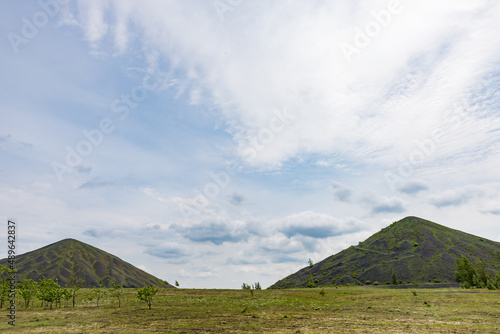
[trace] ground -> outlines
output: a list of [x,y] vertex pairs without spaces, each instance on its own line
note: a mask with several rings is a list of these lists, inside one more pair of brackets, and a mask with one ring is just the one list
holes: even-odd
[[[136,289],[124,289],[120,309],[116,299],[109,294],[100,300],[98,308],[91,289],[78,290],[75,310],[64,302],[61,308],[47,309],[37,301],[27,309],[22,308],[22,300],[18,300],[15,328],[7,323],[6,317],[0,324],[0,332],[5,333],[243,333],[455,333],[500,333],[500,294],[478,289],[471,294],[459,289],[424,289],[398,290],[379,287],[324,288],[325,295],[320,294],[322,288],[290,290],[257,290],[252,297],[249,291],[233,290],[161,289],[153,299],[152,310],[148,309],[147,304],[136,299]],[[5,307],[1,312],[8,314]]]

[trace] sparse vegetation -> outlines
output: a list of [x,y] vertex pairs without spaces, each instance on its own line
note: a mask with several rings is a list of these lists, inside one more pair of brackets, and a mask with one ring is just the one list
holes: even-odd
[[[74,310],[71,304],[56,309],[40,308],[39,302],[27,309],[19,307],[15,329],[6,322],[0,322],[0,333],[74,334],[79,333],[191,333],[209,331],[219,333],[250,333],[255,332],[278,333],[295,333],[299,327],[302,333],[337,333],[372,332],[382,329],[386,333],[496,333],[500,332],[500,324],[493,315],[498,313],[498,295],[485,290],[480,294],[463,294],[460,289],[427,290],[418,289],[418,299],[407,290],[360,287],[350,287],[287,290],[262,290],[257,298],[248,300],[246,290],[223,290],[161,289],[154,295],[153,308],[146,307],[143,300],[137,299],[138,289],[123,289],[121,309],[117,308],[113,298],[103,298],[99,304],[99,308],[95,307],[95,297],[92,289],[82,288],[77,295]],[[322,289],[326,292],[323,298],[319,293]]]
[[[288,287],[304,287],[339,285],[353,285],[366,284],[367,281],[394,284],[402,284],[406,282],[411,282],[425,284],[440,284],[444,286],[458,286],[455,279],[455,265],[456,259],[465,256],[476,266],[477,285],[469,280],[469,285],[487,287],[488,273],[491,284],[496,287],[496,280],[491,277],[498,271],[500,260],[500,243],[484,239],[480,241],[478,237],[459,231],[416,217],[407,217],[385,228],[370,237],[357,246],[353,246],[327,258],[312,267],[308,266],[287,277],[286,283]],[[285,281],[280,280],[269,288],[285,288]],[[311,281],[310,277],[311,273],[318,275]],[[397,276],[395,281],[391,278],[394,272]]]
[[116,298],[117,298],[118,302],[118,307],[121,308],[121,296],[123,292],[123,284],[120,284],[115,282],[111,282],[112,287],[110,290],[110,294]]
[[[159,279],[104,251],[92,246],[74,239],[65,239],[42,248],[16,257],[16,267],[18,271],[17,276],[18,280],[25,279],[32,279],[38,283],[44,277],[53,278],[58,277],[60,285],[72,289],[72,284],[69,280],[73,277],[68,275],[68,271],[82,279],[82,283],[79,287],[91,288],[98,285],[99,280],[103,280],[104,287],[110,287],[109,282],[111,281],[123,283],[124,288],[135,287],[141,287],[149,285],[160,286],[165,285],[158,283]],[[8,259],[1,259],[0,265],[4,266],[8,266]],[[167,284],[167,287],[173,288],[173,286]],[[89,280],[83,280],[85,277]],[[46,274],[50,271],[50,275]]]

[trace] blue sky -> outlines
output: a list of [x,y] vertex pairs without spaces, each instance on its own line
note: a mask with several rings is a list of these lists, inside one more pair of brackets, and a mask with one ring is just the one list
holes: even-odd
[[393,222],[411,214],[500,242],[500,183],[497,176],[500,159],[500,38],[500,5],[493,1],[339,1],[326,3],[318,1],[141,1],[123,0],[90,1],[45,0],[1,3],[0,8],[0,100],[0,207],[3,219],[14,218],[18,221],[18,251],[26,252],[71,236],[105,250],[167,281],[178,280],[184,288],[239,288],[242,283],[260,282],[265,287],[307,265],[308,258],[318,261],[364,239]]

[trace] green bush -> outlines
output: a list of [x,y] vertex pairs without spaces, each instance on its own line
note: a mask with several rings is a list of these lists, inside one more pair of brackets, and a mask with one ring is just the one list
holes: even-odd
[[142,301],[145,301],[148,305],[149,309],[151,309],[152,301],[154,296],[158,291],[159,289],[152,286],[147,286],[137,291],[138,293],[137,298]]

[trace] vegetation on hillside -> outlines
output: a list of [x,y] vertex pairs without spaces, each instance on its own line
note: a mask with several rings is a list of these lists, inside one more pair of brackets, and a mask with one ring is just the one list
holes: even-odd
[[464,256],[473,264],[482,263],[483,272],[490,277],[495,277],[496,273],[500,272],[500,243],[492,241],[456,230],[416,217],[407,217],[381,230],[356,246],[352,246],[315,264],[309,261],[308,266],[274,284],[270,288],[293,288],[340,285],[400,284],[444,283],[457,284],[455,279],[456,261]]
[[[16,261],[17,275],[18,279],[31,279],[35,281],[39,281],[44,278],[55,278],[60,286],[69,286],[75,289],[83,287],[99,287],[101,282],[103,287],[111,287],[111,282],[122,284],[125,288],[134,287],[143,287],[151,285],[173,288],[170,284],[155,277],[109,253],[87,244],[73,239],[66,239],[39,249],[17,256]],[[7,265],[7,259],[0,260],[0,265]],[[76,278],[79,282],[71,282]]]

